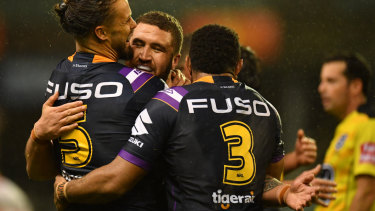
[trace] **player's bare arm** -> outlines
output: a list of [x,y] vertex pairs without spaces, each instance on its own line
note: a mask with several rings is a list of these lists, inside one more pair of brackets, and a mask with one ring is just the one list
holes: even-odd
[[272,163],[268,166],[267,171],[267,175],[268,175],[279,180],[281,179],[282,171],[283,173],[284,163],[284,159],[281,159],[281,160],[275,163]]
[[351,203],[350,208],[349,210],[364,211],[370,210],[375,200],[375,193],[374,189],[375,185],[375,177],[368,175],[360,175],[355,178],[355,181],[357,185],[357,190],[353,199]]
[[53,144],[51,140],[56,138],[69,131],[77,127],[77,123],[73,123],[83,116],[83,112],[87,108],[79,101],[70,103],[57,107],[53,107],[54,102],[58,99],[58,93],[54,93],[43,105],[41,118],[36,122],[26,145],[25,153],[26,163],[26,168],[29,178],[36,180],[42,180],[53,179],[56,175],[58,171],[53,149]]
[[316,194],[317,190],[316,188],[309,185],[312,180],[313,180],[315,175],[319,172],[321,166],[317,166],[317,167],[310,171],[306,171],[294,180],[292,184],[284,184],[272,177],[268,175],[265,180],[265,186],[263,196],[263,201],[269,206],[287,206],[295,210],[303,210],[303,207],[309,206]]
[[297,136],[295,144],[295,149],[294,151],[287,154],[284,159],[285,159],[285,164],[284,169],[285,173],[287,173],[299,167],[299,166],[308,165],[314,163],[316,159],[317,155],[317,148],[315,140],[311,138],[305,136],[304,130],[300,129],[299,129],[297,133]]
[[83,178],[70,181],[66,183],[62,177],[57,178],[55,182],[55,202],[57,207],[61,207],[65,203],[97,203],[95,204],[104,203],[116,199],[132,188],[147,172],[143,169],[129,162],[118,156],[109,164],[95,170],[84,176]]

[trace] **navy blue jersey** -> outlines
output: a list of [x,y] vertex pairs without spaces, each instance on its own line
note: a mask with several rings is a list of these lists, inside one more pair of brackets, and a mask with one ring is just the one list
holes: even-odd
[[144,110],[140,113],[132,130],[132,135],[119,154],[122,158],[145,169],[153,169],[156,159],[162,157],[166,165],[166,186],[168,194],[168,210],[220,210],[224,209],[237,210],[262,210],[262,197],[266,170],[270,163],[280,162],[284,155],[283,143],[281,139],[281,124],[279,116],[275,108],[254,90],[228,77],[222,76],[208,76],[190,85],[168,89],[160,92],[149,102]]
[[[58,91],[59,97],[55,104],[56,106],[81,99],[87,108],[83,118],[79,122],[78,128],[55,141],[56,149],[61,166],[62,175],[68,180],[79,178],[93,170],[109,163],[115,158],[130,135],[135,119],[146,104],[158,91],[165,88],[165,84],[158,78],[152,75],[135,69],[129,68],[104,57],[86,53],[78,53],[62,61],[53,72],[48,82],[47,91],[47,97]],[[155,210],[159,199],[155,197],[161,193],[154,193],[161,188],[161,178],[152,174],[147,177],[129,193],[119,200],[102,206],[72,205],[70,210]]]

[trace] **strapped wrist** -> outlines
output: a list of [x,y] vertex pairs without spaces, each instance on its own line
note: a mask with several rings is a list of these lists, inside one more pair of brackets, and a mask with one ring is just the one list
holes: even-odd
[[51,144],[47,141],[44,141],[37,137],[35,133],[35,127],[34,127],[31,132],[31,136],[30,134],[32,140],[36,143],[40,145],[44,145]]
[[68,202],[66,191],[66,189],[68,182],[61,182],[63,183],[59,183],[56,188],[57,199],[60,201],[64,201]]
[[280,192],[279,193],[278,197],[278,201],[280,205],[285,206],[286,204],[286,195],[287,195],[286,193],[290,188],[291,185],[287,184],[283,187],[280,188],[282,188]]

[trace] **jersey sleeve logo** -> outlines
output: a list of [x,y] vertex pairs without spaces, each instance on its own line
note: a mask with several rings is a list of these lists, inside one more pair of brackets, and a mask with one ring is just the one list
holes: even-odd
[[348,137],[348,134],[345,134],[341,136],[337,142],[335,146],[336,151],[337,150],[340,150],[344,145],[344,144]]
[[165,103],[171,107],[178,112],[180,103],[185,95],[189,92],[188,91],[182,87],[174,87],[166,90],[160,91],[158,93],[153,99],[159,100]]
[[135,135],[140,135],[149,134],[144,124],[152,124],[152,121],[147,111],[147,109],[144,109],[139,115],[136,120],[135,124],[132,129],[132,135],[137,136]]
[[127,68],[129,67],[125,67],[119,71],[119,73],[126,77],[129,82],[131,85],[134,92],[136,92],[145,84],[152,78],[154,77],[153,75],[142,71],[137,69]]
[[361,163],[367,163],[374,164],[375,166],[375,143],[365,143],[361,145],[360,162]]

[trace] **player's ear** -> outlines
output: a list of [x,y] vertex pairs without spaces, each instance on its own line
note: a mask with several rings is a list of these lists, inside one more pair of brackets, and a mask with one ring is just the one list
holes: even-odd
[[106,27],[102,25],[98,26],[97,26],[94,31],[95,34],[98,39],[102,41],[107,40],[108,38],[106,30]]
[[350,90],[353,95],[357,95],[361,94],[363,89],[363,85],[362,80],[361,80],[357,78],[358,79],[352,79],[350,82]]
[[243,64],[243,59],[240,59],[237,64],[235,70],[235,74],[236,78],[237,76],[240,72],[242,68]]
[[181,57],[181,54],[176,54],[178,55],[173,56],[172,63],[172,69],[175,69],[176,68]]

